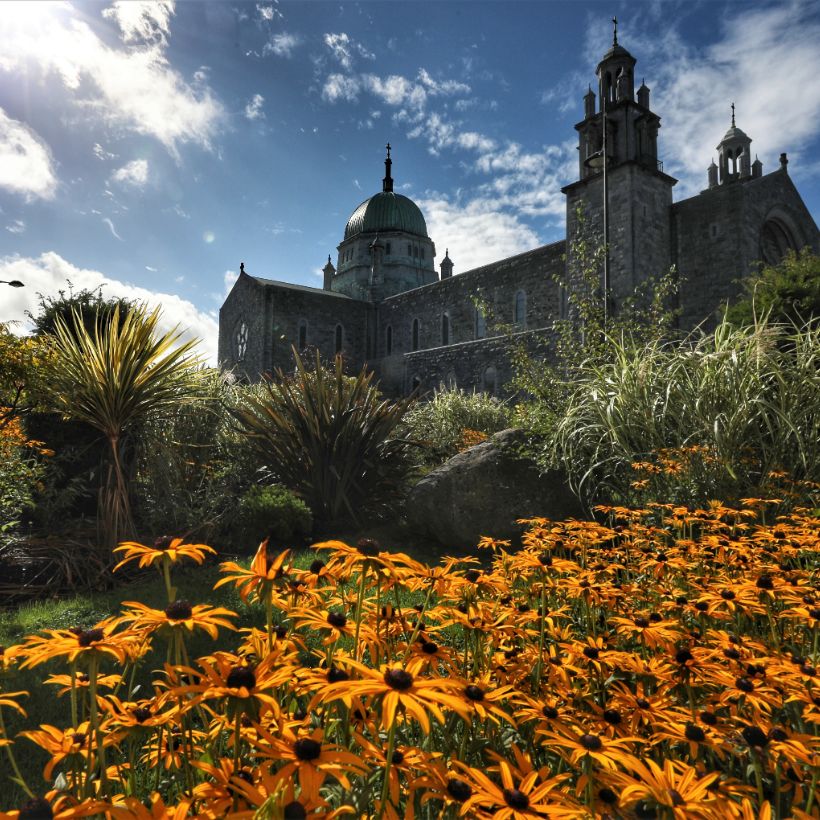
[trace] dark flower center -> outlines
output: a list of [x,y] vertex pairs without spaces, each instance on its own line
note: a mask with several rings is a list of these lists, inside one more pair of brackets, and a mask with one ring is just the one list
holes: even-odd
[[310,738],[301,738],[294,743],[294,752],[299,759],[303,761],[312,761],[318,759],[321,754],[321,744]]
[[720,593],[723,600],[734,600],[736,596],[734,592],[730,590],[724,590]]
[[88,647],[95,643],[104,639],[104,634],[103,629],[98,628],[82,631],[78,636],[78,641],[81,647]]
[[648,700],[641,698],[636,699],[636,704],[640,709],[645,710],[650,709],[651,705]]
[[481,571],[477,569],[470,569],[465,572],[465,579],[469,582],[475,584],[481,576]]
[[509,789],[505,788],[503,791],[504,798],[508,806],[513,809],[522,811],[527,809],[530,803],[528,796],[518,789]]
[[604,720],[608,723],[614,725],[619,725],[622,721],[622,717],[619,711],[614,709],[608,709],[603,712]]
[[693,656],[691,652],[687,649],[682,649],[677,652],[675,656],[676,662],[681,665],[685,665],[689,661],[693,660]]
[[649,616],[649,620],[654,623],[658,623],[662,620],[662,616],[660,613],[656,612],[652,612]]
[[765,574],[760,576],[757,580],[756,585],[759,589],[769,590],[773,590],[773,581],[770,575]]
[[617,796],[615,792],[611,789],[607,787],[603,787],[598,792],[598,798],[603,802],[608,805],[613,805],[617,803]]
[[459,802],[464,802],[471,796],[472,790],[469,784],[462,780],[457,778],[450,778],[447,783],[446,789],[449,795],[455,800]]
[[132,713],[134,718],[138,723],[142,724],[151,717],[151,712],[149,708],[143,707],[136,707]]
[[346,617],[340,613],[330,612],[327,617],[327,621],[331,626],[335,628],[340,629],[344,628],[347,622]]
[[580,739],[580,743],[587,751],[598,751],[602,748],[603,744],[599,736],[590,734],[583,734]]
[[541,553],[538,558],[539,562],[542,566],[551,566],[553,562],[552,556],[548,553]]
[[185,600],[181,600],[170,603],[164,610],[167,619],[176,621],[186,620],[192,616],[192,607],[191,603]]
[[708,609],[708,602],[697,602],[693,605],[695,609],[700,612],[706,612]]
[[336,683],[349,680],[349,676],[347,672],[335,666],[331,666],[327,673],[327,679],[329,683]]
[[634,624],[638,627],[643,629],[648,627],[649,623],[648,619],[639,616],[634,619]]
[[713,713],[709,711],[703,711],[699,714],[699,718],[705,725],[713,726],[717,724],[717,716]]
[[557,718],[559,714],[558,710],[551,706],[545,705],[542,709],[542,713],[546,718],[551,720]]
[[436,653],[439,647],[435,642],[425,641],[422,645],[422,651],[426,654],[432,655]]
[[668,792],[671,798],[674,806],[679,806],[685,804],[685,800],[681,794],[675,789],[672,789]]
[[82,732],[76,732],[72,737],[72,744],[82,746],[85,742],[87,738],[86,734]]
[[326,565],[323,561],[319,559],[315,559],[310,565],[309,570],[312,573],[318,575],[321,571]]
[[391,758],[391,762],[394,764],[399,765],[403,762],[404,758],[404,754],[399,750],[395,750],[392,754]]
[[765,733],[758,726],[748,725],[743,728],[741,733],[747,744],[751,747],[764,747],[768,744],[769,740]]
[[733,647],[728,648],[723,650],[724,656],[732,660],[738,660],[740,657],[740,653],[737,649]]
[[736,687],[742,691],[748,693],[753,692],[755,687],[753,681],[748,678],[744,677],[739,677],[735,682]]
[[154,544],[154,550],[167,550],[170,546],[173,541],[173,537],[165,535],[166,536],[161,536],[155,539]]
[[600,654],[598,648],[588,646],[584,648],[583,653],[586,657],[593,660],[598,659]]
[[288,631],[287,627],[283,625],[280,625],[275,628],[274,633],[279,639],[284,639],[287,635]]
[[253,689],[256,684],[256,678],[254,673],[249,666],[240,665],[233,668],[227,676],[227,686],[230,688],[245,688],[249,690]]
[[773,727],[770,731],[768,736],[770,740],[773,740],[777,742],[782,742],[786,740],[788,736],[785,730],[779,727]]
[[50,804],[43,798],[35,798],[26,802],[21,808],[19,812],[19,817],[23,820],[52,820],[54,815]]
[[685,727],[684,735],[688,741],[700,743],[704,741],[706,736],[703,730],[695,724],[687,723]]
[[393,689],[400,691],[407,691],[413,686],[413,676],[404,670],[400,669],[388,669],[384,674],[384,682]]
[[468,685],[464,691],[465,696],[469,699],[473,701],[479,702],[484,699],[484,692],[479,686],[475,685]]
[[284,820],[306,820],[307,816],[307,811],[301,803],[297,801],[293,801],[284,806],[283,815]]
[[369,557],[376,557],[381,550],[379,542],[371,538],[363,538],[358,541],[357,548],[362,555]]

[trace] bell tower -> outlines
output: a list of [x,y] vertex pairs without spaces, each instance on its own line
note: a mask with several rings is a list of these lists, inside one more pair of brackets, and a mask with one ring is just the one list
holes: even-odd
[[671,265],[670,210],[675,179],[663,172],[663,164],[658,158],[658,134],[661,118],[650,109],[650,91],[643,81],[635,94],[635,59],[618,41],[617,19],[613,17],[613,41],[596,68],[598,96],[590,89],[584,97],[584,119],[575,126],[578,136],[578,180],[562,189],[567,197],[567,267],[570,281],[580,274],[580,262],[573,247],[580,239],[599,248],[601,292],[608,291],[608,304],[613,311],[646,277],[664,274]]

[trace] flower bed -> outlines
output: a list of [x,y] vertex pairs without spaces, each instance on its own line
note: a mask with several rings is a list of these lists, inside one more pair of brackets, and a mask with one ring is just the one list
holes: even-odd
[[[266,629],[244,629],[230,610],[177,599],[170,571],[178,560],[203,560],[207,547],[160,539],[153,547],[123,544],[124,559],[160,569],[169,599],[165,610],[125,601],[121,614],[84,628],[45,631],[3,651],[0,664],[28,668],[56,659],[65,669],[45,682],[66,696],[65,724],[30,728],[15,738],[0,737],[12,774],[31,741],[49,751],[44,787],[28,783],[31,800],[10,818],[68,817],[107,813],[114,817],[333,817],[534,817],[690,818],[817,817],[820,717],[818,552],[820,521],[804,510],[763,525],[767,502],[749,498],[740,510],[715,505],[699,511],[654,504],[643,510],[604,508],[608,523],[530,520],[522,549],[485,538],[491,560],[445,559],[433,568],[365,541],[354,547],[333,541],[315,545],[316,557],[308,569],[296,569],[289,552],[269,556],[263,543],[249,568],[226,562],[220,584],[230,584],[265,613]],[[217,636],[236,630],[233,650],[190,659],[187,640],[195,629]],[[151,647],[165,651],[165,667],[152,675],[153,691],[134,690],[135,673]],[[0,691],[0,711],[23,711],[26,693]]]

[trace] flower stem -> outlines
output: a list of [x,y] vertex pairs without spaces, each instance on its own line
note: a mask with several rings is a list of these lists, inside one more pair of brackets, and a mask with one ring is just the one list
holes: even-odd
[[386,754],[384,777],[379,805],[378,814],[376,820],[381,820],[384,812],[389,789],[389,776],[394,749],[396,728],[398,723],[397,716],[394,714],[392,723],[388,733],[388,746]]

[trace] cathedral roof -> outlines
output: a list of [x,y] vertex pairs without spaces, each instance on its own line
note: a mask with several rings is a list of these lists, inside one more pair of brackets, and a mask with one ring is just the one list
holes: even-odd
[[389,191],[382,191],[367,199],[357,207],[348,221],[344,235],[345,240],[361,233],[371,233],[396,230],[428,238],[425,220],[418,206],[408,197]]

